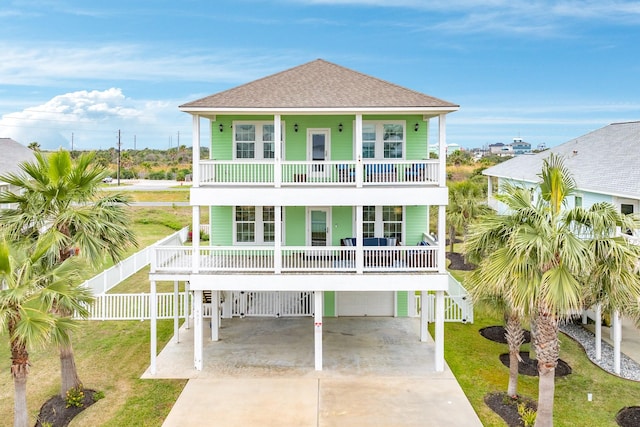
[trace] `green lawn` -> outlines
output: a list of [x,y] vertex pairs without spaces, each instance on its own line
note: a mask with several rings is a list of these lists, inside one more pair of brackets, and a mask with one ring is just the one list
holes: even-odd
[[[572,367],[573,373],[565,377],[556,379],[554,418],[554,426],[616,426],[615,415],[621,408],[640,404],[640,382],[621,379],[605,372],[590,361],[581,346],[565,335],[561,334],[561,350],[560,357]],[[485,426],[505,426],[503,420],[485,405],[483,399],[487,393],[495,391],[506,391],[508,380],[508,368],[503,365],[498,358],[500,354],[508,352],[507,345],[496,343],[486,339],[479,334],[479,329],[484,327],[503,324],[500,318],[487,315],[481,309],[475,308],[475,324],[446,323],[445,328],[445,357],[447,362],[473,406]],[[530,397],[537,400],[537,377],[519,376],[519,394]],[[587,402],[587,393],[593,393],[593,402]],[[524,352],[529,350],[529,344],[522,346]]]

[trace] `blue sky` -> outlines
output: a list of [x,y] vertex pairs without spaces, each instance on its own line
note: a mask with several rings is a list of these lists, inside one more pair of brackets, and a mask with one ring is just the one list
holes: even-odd
[[461,105],[460,111],[447,116],[447,141],[466,147],[479,147],[519,136],[533,144],[557,145],[613,122],[640,120],[640,3],[627,1],[413,0],[219,0],[215,1],[117,0],[3,0],[0,4],[0,137],[11,137],[24,144],[37,140],[44,148],[71,147],[72,134],[76,150],[115,147],[119,128],[124,148],[151,148],[166,148],[180,144],[191,145],[190,116],[177,110],[178,105],[319,58]]

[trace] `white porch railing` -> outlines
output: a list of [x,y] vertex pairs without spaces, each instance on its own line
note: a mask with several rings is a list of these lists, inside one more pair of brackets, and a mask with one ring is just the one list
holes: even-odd
[[[89,320],[146,320],[150,319],[150,308],[151,294],[147,293],[140,293],[138,294],[104,294],[97,296],[94,302],[89,308]],[[157,293],[157,313],[158,319],[169,319],[174,317],[176,307],[174,304],[175,293]],[[183,292],[179,294],[177,308],[179,317],[186,318],[185,309],[187,306],[185,302],[186,293]]]
[[358,183],[357,174],[361,175],[362,185],[425,185],[438,186],[439,159],[419,160],[406,160],[386,159],[384,160],[364,160],[360,165],[354,161],[283,161],[280,165],[281,171],[279,183],[275,182],[276,177],[274,173],[275,165],[274,161],[237,161],[201,160],[199,164],[200,170],[200,186],[229,185],[272,186],[278,184],[284,186],[333,185],[354,186]]
[[[199,257],[199,271],[203,273],[230,272],[268,272],[278,274],[284,272],[354,272],[358,271],[373,272],[398,271],[429,272],[438,270],[437,246],[427,246],[363,247],[361,257],[356,256],[357,248],[337,246],[323,247],[304,246],[283,247],[278,255],[274,247],[266,247],[210,246],[200,248]],[[185,246],[155,246],[151,262],[151,271],[155,273],[180,273],[192,271],[193,248]],[[277,269],[274,260],[279,255],[280,261]]]
[[165,245],[172,245],[170,246],[181,245],[186,241],[188,232],[188,226],[160,240],[153,245],[147,247],[84,282],[82,286],[92,289],[94,295],[105,293],[126,279],[150,264],[154,251],[154,247]]
[[247,316],[256,317],[290,317],[313,316],[314,301],[313,292],[304,291],[260,292],[253,291],[249,292],[237,291],[233,291],[225,298],[231,298],[223,305],[223,312],[225,307],[229,307],[230,315],[234,317],[243,317]]
[[[473,323],[474,319],[473,310],[473,304],[471,299],[466,290],[454,277],[449,274],[449,288],[444,297],[445,309],[445,322],[450,322]],[[427,311],[427,322],[435,322],[435,294],[426,294],[426,306],[423,306]],[[423,307],[420,295],[415,296],[416,304],[416,312],[419,316]]]

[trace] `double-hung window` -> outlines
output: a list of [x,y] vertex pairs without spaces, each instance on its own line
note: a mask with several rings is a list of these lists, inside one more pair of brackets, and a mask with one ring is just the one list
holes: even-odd
[[381,122],[363,121],[362,140],[363,140],[362,153],[362,157],[366,159],[403,159],[405,140],[405,121],[387,121]]
[[403,229],[403,206],[363,206],[363,238],[374,237],[396,238],[398,241],[402,241]]
[[275,134],[273,122],[234,122],[234,155],[236,159],[254,159],[258,160],[269,159],[273,159],[275,150],[274,137]]
[[275,241],[275,210],[273,206],[236,206],[234,214],[234,243],[243,244],[273,244]]

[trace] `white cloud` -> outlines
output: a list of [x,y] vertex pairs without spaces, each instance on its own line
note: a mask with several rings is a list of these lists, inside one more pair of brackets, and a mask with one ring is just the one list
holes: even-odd
[[56,96],[44,103],[15,112],[3,115],[0,121],[0,135],[10,137],[26,145],[33,141],[39,142],[43,148],[52,149],[60,146],[70,148],[73,133],[74,149],[86,149],[105,148],[114,146],[117,140],[117,130],[121,130],[121,137],[126,138],[125,146],[132,149],[134,134],[139,148],[160,146],[165,148],[167,139],[180,130],[188,142],[189,123],[176,108],[178,102],[151,100],[136,100],[126,97],[120,88],[111,88],[106,90],[78,91]]
[[95,80],[113,81],[123,80],[153,82],[157,81],[222,82],[248,81],[282,69],[283,64],[298,64],[300,54],[258,54],[242,50],[231,50],[212,55],[210,51],[190,50],[176,47],[172,52],[172,46],[165,46],[160,54],[153,51],[159,47],[121,43],[80,47],[72,43],[44,43],[32,44],[17,42],[0,42],[0,50],[3,54],[3,59],[0,63],[0,81],[4,85],[20,85],[45,86],[64,81],[71,82]]

